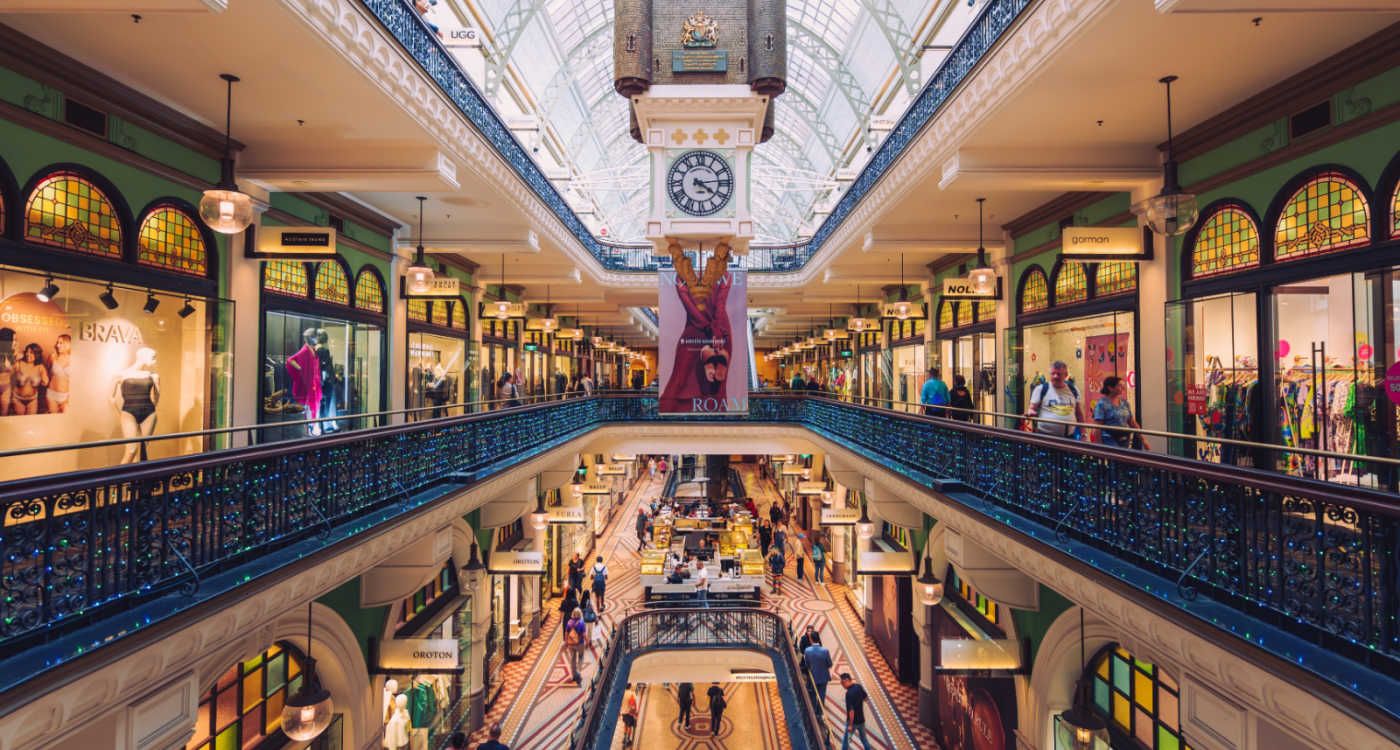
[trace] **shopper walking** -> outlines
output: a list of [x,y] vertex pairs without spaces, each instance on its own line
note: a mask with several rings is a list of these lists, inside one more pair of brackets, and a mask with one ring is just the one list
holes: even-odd
[[973,410],[975,406],[970,390],[967,386],[966,379],[963,375],[957,374],[953,376],[953,384],[949,398],[949,406],[956,408],[948,410],[949,416],[953,419],[961,421],[972,421],[974,417]]
[[703,560],[698,560],[697,575],[695,585],[698,596],[701,601],[707,601],[709,585],[709,573]]
[[768,559],[770,572],[772,577],[772,588],[775,595],[781,594],[783,573],[785,568],[785,559],[781,547],[774,545]]
[[621,716],[624,726],[623,745],[628,746],[633,744],[639,711],[639,698],[631,683],[628,683],[623,698]]
[[1033,387],[1026,416],[1035,419],[1032,430],[1042,434],[1079,439],[1079,428],[1076,423],[1084,422],[1080,397],[1073,383],[1068,380],[1068,366],[1062,361],[1052,362],[1048,381]]
[[719,736],[723,712],[727,706],[727,702],[724,695],[724,692],[717,682],[714,682],[707,692],[709,703],[711,717],[712,735]]
[[587,647],[587,630],[582,611],[576,607],[565,625],[564,649],[572,675],[572,679],[575,684],[581,684],[581,668],[584,652]]
[[635,524],[635,529],[638,542],[638,553],[645,549],[646,541],[646,533],[648,522],[648,518],[644,509],[639,509]]
[[596,604],[597,609],[600,613],[606,611],[605,596],[606,584],[608,576],[608,567],[603,563],[603,558],[601,555],[597,556],[591,573],[592,577],[591,586]]
[[689,682],[684,682],[679,685],[677,693],[677,700],[679,708],[679,713],[677,719],[677,723],[682,725],[685,729],[689,729],[692,716],[692,710],[695,696],[693,683]]
[[928,416],[942,417],[946,415],[946,409],[942,408],[949,404],[949,391],[947,385],[942,381],[940,368],[935,367],[927,369],[928,376],[921,389],[920,402],[923,408],[923,413]]
[[657,470],[657,463],[654,457],[647,460],[647,468],[649,473],[649,477],[653,480],[656,476]]
[[570,615],[575,609],[580,607],[580,603],[578,593],[581,589],[576,589],[572,587],[567,587],[559,608],[561,615],[561,624],[566,623]]
[[1105,428],[1099,430],[1099,442],[1113,447],[1150,449],[1148,443],[1140,434],[1107,428],[1114,427],[1141,428],[1132,413],[1131,405],[1125,395],[1126,389],[1122,379],[1117,376],[1105,377],[1101,390],[1102,398],[1094,405],[1093,416],[1094,421]]
[[824,704],[828,685],[830,681],[833,662],[830,652],[822,645],[819,633],[814,633],[811,644],[804,649],[803,660],[811,677],[817,694],[819,705]]
[[582,618],[586,627],[586,643],[591,645],[595,640],[595,631],[597,627],[597,612],[592,603],[590,595],[588,591],[582,591],[579,600],[578,608],[583,612]]
[[864,705],[869,696],[863,686],[855,682],[849,673],[841,673],[840,678],[841,685],[845,690],[846,726],[841,745],[842,750],[848,750],[853,735],[859,735],[865,750],[871,750],[871,745],[867,737]]
[[489,739],[485,742],[481,743],[477,746],[477,750],[510,750],[506,744],[502,743],[500,739],[503,732],[500,722],[494,722],[489,729]]
[[567,579],[569,588],[576,590],[582,590],[585,564],[578,552],[575,552],[568,563],[567,572]]
[[771,524],[767,521],[761,521],[759,526],[758,533],[761,549],[761,553],[766,560],[772,540],[772,529]]
[[825,550],[821,538],[816,538],[813,542],[811,557],[813,565],[813,579],[815,583],[820,584],[824,583],[825,557]]

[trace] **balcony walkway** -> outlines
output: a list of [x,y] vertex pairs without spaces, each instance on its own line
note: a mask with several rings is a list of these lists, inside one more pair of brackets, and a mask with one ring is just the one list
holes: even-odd
[[[796,561],[790,554],[783,596],[766,598],[765,606],[801,628],[809,623],[818,626],[835,659],[834,673],[848,671],[869,690],[871,701],[867,707],[872,746],[884,750],[938,747],[931,734],[917,723],[917,690],[912,686],[899,684],[864,632],[843,587],[832,583],[817,588],[810,580],[795,580]],[[554,750],[565,746],[583,703],[584,690],[572,684],[561,648],[558,599],[553,599],[541,633],[523,659],[505,666],[503,690],[488,712],[484,727],[499,720],[504,728],[503,741],[515,750]],[[661,728],[644,719],[638,730],[639,747],[743,747],[754,750],[790,747],[781,731],[781,704],[773,686],[762,686],[732,704],[725,716],[718,743],[710,739],[707,701],[698,699],[689,733],[671,723]],[[633,526],[638,507],[661,493],[663,482],[659,479],[639,483],[595,546],[610,568],[607,609],[600,618],[607,634],[626,615],[640,609],[639,560]],[[836,743],[844,727],[844,691],[835,680],[828,689],[826,716]],[[674,716],[674,697],[653,686],[642,698],[643,717]],[[769,505],[779,495],[773,485],[741,469],[746,486],[765,517]],[[751,701],[759,716],[776,717],[754,732],[737,730],[743,707]],[[596,670],[599,652],[593,652],[586,661],[583,684],[587,684]],[[486,739],[485,728],[473,735],[471,746]],[[725,687],[732,692],[749,686],[733,682]]]

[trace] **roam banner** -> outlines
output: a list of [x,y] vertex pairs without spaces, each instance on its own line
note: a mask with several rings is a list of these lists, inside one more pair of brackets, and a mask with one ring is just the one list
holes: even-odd
[[749,376],[746,271],[727,269],[722,273],[698,278],[687,266],[680,275],[674,270],[660,271],[659,328],[659,411],[663,414],[747,414]]

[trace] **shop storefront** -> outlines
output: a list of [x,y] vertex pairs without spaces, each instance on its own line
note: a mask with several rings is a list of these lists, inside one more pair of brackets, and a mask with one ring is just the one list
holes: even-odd
[[553,373],[556,378],[562,374],[566,391],[581,371],[578,360],[578,351],[580,342],[572,339],[562,339],[557,337],[552,337],[553,365]]
[[[918,660],[919,646],[913,623],[913,587],[910,575],[861,575],[867,585],[867,611],[866,630],[872,636],[881,655],[899,680],[911,684],[917,682],[919,671]],[[912,543],[908,529],[883,521],[876,538],[870,540],[871,548],[877,552],[909,552]],[[858,568],[861,557],[853,556]]]
[[852,336],[855,343],[856,371],[856,395],[864,399],[874,399],[880,397],[882,349],[882,334],[877,331],[866,331]]
[[[505,373],[514,373],[518,370],[516,357],[521,323],[517,320],[503,320],[489,319],[482,321],[482,349],[481,392],[483,399],[496,399],[500,397],[496,384]],[[522,386],[520,390],[523,396],[526,389]]]
[[897,403],[895,408],[913,412],[917,411],[921,387],[926,375],[927,366],[925,336],[927,322],[922,317],[892,321],[890,328],[894,382],[894,398]]
[[407,331],[408,369],[405,406],[409,409],[424,409],[411,415],[417,419],[449,415],[448,405],[464,403],[466,394],[470,329],[465,299],[453,299],[410,299],[407,303]]
[[313,263],[291,260],[270,260],[262,265],[262,291],[263,327],[261,339],[263,375],[259,382],[262,423],[334,418],[315,425],[263,432],[263,439],[282,439],[354,429],[370,425],[351,416],[385,410],[385,293],[380,273],[368,264],[354,274],[342,259]]
[[[930,651],[934,704],[932,727],[937,734],[941,747],[951,750],[1009,750],[1016,746],[1017,708],[1016,676],[1021,654],[1016,641],[1008,642],[1003,624],[1010,611],[979,593],[950,566],[945,575],[945,594],[942,601],[926,610],[932,618],[930,631],[934,639]],[[969,650],[956,648],[959,641],[1001,642],[1002,649]]]
[[[941,369],[941,375],[951,389],[955,376],[962,376],[972,395],[975,408],[984,412],[996,412],[997,398],[995,333],[996,300],[963,300],[943,299],[938,306],[936,321],[938,348],[937,364]],[[985,416],[983,420],[991,424],[991,418]]]
[[592,519],[586,514],[581,494],[577,489],[580,485],[568,484],[561,488],[547,491],[545,507],[549,518],[546,542],[547,557],[546,597],[562,595],[567,584],[568,564],[576,553],[586,563],[593,548]]
[[[95,172],[73,164],[39,169],[20,188],[0,160],[0,424],[0,451],[195,431],[228,425],[230,404],[229,351],[234,303],[218,299],[218,247],[192,206],[174,197],[157,198],[134,213],[117,187]],[[222,446],[220,441],[193,438],[43,454],[0,463],[0,473],[10,478],[83,469],[191,453]]]
[[[488,640],[487,668],[490,684],[499,685],[500,670],[505,661],[518,659],[524,656],[538,626],[530,620],[538,611],[539,587],[530,580],[545,575],[544,554],[529,549],[530,542],[524,536],[523,520],[518,519],[512,523],[495,530],[495,545],[487,563],[488,571],[491,575],[492,607],[492,625]],[[537,601],[531,601],[532,594]]]
[[[1398,157],[1373,190],[1362,176],[1335,165],[1310,168],[1280,187],[1262,215],[1247,201],[1227,196],[1206,206],[1195,229],[1184,238],[1182,299],[1168,304],[1169,406],[1173,429],[1192,434],[1357,455],[1396,457],[1397,411],[1385,392],[1388,372],[1399,361],[1400,225],[1396,222]],[[1294,475],[1348,484],[1396,488],[1395,472],[1365,461],[1311,456],[1282,450],[1246,450],[1196,441],[1174,441],[1173,451],[1208,461],[1273,468]]]
[[1021,413],[1028,407],[1031,392],[1047,380],[1053,362],[1062,361],[1068,366],[1069,378],[1083,405],[1085,420],[1090,420],[1105,377],[1118,376],[1126,385],[1125,394],[1135,414],[1141,413],[1138,402],[1137,317],[1137,265],[1130,261],[1109,261],[1094,263],[1058,259],[1049,275],[1037,264],[1022,272],[1019,285],[1017,327],[1008,331],[1006,351],[1010,353],[1015,367],[1007,388],[1006,412]]
[[521,391],[523,395],[542,395],[552,388],[551,373],[548,368],[551,353],[547,334],[541,330],[526,330],[523,334],[521,349],[521,365],[520,370],[523,380]]

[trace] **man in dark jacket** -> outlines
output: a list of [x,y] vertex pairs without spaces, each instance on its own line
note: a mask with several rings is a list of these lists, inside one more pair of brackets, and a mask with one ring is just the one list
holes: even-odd
[[706,692],[710,702],[711,723],[713,736],[719,735],[723,712],[727,705],[723,690],[716,681]]
[[692,682],[684,682],[679,685],[677,696],[677,701],[679,705],[679,714],[677,722],[681,724],[687,729],[690,727],[694,697],[694,687]]

